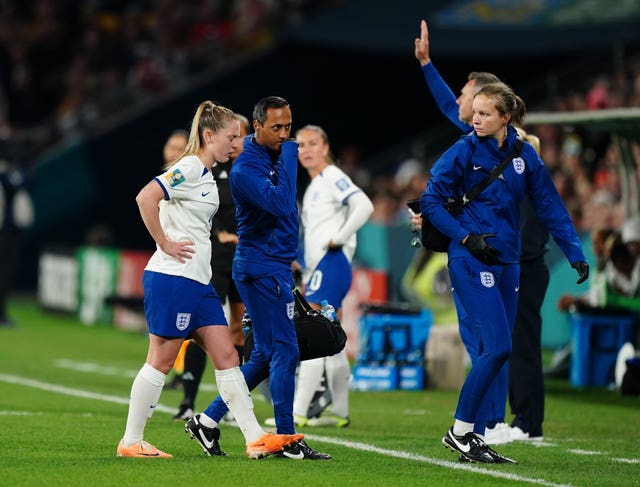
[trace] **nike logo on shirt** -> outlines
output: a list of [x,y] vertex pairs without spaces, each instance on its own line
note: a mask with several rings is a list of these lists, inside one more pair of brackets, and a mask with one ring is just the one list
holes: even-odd
[[201,193],[202,197],[206,197],[210,192],[210,191],[208,192],[203,192]]
[[479,166],[473,165],[473,170],[476,171],[482,168],[482,166]]

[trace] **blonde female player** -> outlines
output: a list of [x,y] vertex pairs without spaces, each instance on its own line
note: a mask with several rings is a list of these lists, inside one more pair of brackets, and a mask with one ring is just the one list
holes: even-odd
[[[302,439],[303,435],[267,435],[255,418],[251,397],[239,366],[238,356],[232,343],[220,301],[211,284],[211,221],[219,205],[218,190],[210,169],[215,161],[226,162],[238,146],[240,134],[239,122],[233,111],[205,100],[198,107],[192,122],[188,144],[182,157],[144,187],[136,198],[143,222],[156,243],[157,249],[148,262],[143,277],[145,313],[149,329],[149,346],[146,361],[135,378],[131,391],[129,409],[124,435],[117,448],[117,456],[144,458],[170,458],[173,457],[143,440],[145,426],[159,400],[166,376],[171,369],[183,341],[192,337],[207,353],[214,365],[218,390],[236,419],[246,440],[246,454],[251,458],[259,458],[281,451],[283,447]],[[220,432],[216,427],[198,441],[207,445],[205,453],[223,455],[218,444]]]

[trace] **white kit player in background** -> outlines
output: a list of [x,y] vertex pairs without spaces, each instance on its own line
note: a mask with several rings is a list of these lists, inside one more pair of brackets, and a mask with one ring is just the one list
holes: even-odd
[[[296,132],[296,139],[299,145],[298,156],[301,165],[308,171],[311,181],[303,197],[301,219],[304,235],[304,264],[302,281],[305,285],[305,297],[314,308],[320,308],[324,299],[336,309],[338,319],[341,318],[342,300],[350,289],[352,276],[351,263],[355,254],[357,242],[356,233],[368,220],[373,211],[373,203],[332,160],[327,134],[320,126],[307,125]],[[348,398],[350,369],[346,350],[333,356],[304,361],[299,364],[294,406],[294,418],[298,425],[344,427],[350,423]],[[310,404],[322,381],[324,373],[332,399],[330,413],[316,418],[308,418]]]

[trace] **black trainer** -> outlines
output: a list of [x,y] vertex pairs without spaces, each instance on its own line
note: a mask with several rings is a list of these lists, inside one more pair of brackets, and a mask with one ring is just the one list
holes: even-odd
[[[494,457],[494,463],[502,463],[517,464],[517,461],[514,460],[500,454],[489,447],[489,453]],[[463,463],[471,463],[472,461],[468,459],[463,455],[459,454],[458,462]]]
[[308,446],[308,445],[303,439],[301,441],[285,446],[283,451],[273,455],[273,457],[282,458],[286,458],[296,460],[302,460],[306,459],[311,460],[329,460],[333,457],[327,453],[322,453],[315,450]]
[[196,439],[202,447],[206,454],[210,456],[227,456],[226,452],[222,451],[219,444],[220,431],[217,427],[211,428],[203,426],[199,421],[200,415],[195,415],[185,423],[185,432],[189,434],[191,439]]
[[517,464],[517,461],[502,455],[497,452],[489,447],[489,452],[494,459],[494,463],[507,464]]
[[489,452],[492,451],[488,445],[473,432],[469,432],[462,436],[455,435],[451,427],[442,439],[444,446],[455,452],[457,452],[463,456],[468,460],[472,462],[489,463],[497,463],[495,457]]

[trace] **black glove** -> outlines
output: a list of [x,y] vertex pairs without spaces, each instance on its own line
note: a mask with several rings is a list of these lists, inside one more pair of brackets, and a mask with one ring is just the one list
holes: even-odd
[[588,278],[589,274],[589,266],[586,262],[582,261],[577,261],[573,263],[572,262],[571,267],[577,271],[579,278],[576,284],[581,284]]
[[486,238],[495,237],[495,234],[469,234],[463,244],[475,258],[484,263],[490,265],[496,265],[500,263],[498,258],[499,252],[485,241]]

